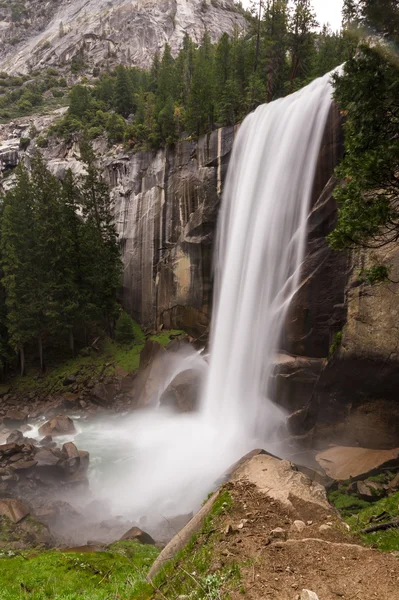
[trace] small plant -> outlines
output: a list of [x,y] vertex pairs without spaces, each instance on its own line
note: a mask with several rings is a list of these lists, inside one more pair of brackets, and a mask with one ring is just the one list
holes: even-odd
[[329,351],[329,355],[331,359],[335,354],[341,345],[342,343],[342,339],[343,335],[341,330],[335,334],[335,336],[333,342],[330,347]]
[[133,341],[134,337],[134,323],[131,317],[124,311],[122,311],[116,323],[115,336],[116,341],[120,343],[128,343]]
[[30,144],[30,138],[21,137],[20,139],[19,146],[21,150],[26,151]]
[[382,265],[376,265],[368,269],[364,269],[360,274],[360,279],[361,281],[370,285],[376,285],[374,284],[385,282],[389,280],[389,272],[390,268],[386,266]]

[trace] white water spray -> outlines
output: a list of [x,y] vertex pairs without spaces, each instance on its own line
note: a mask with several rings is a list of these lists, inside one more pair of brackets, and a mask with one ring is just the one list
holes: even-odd
[[306,227],[319,151],[331,103],[332,89],[328,75],[291,96],[260,107],[243,122],[234,146],[219,221],[216,263],[215,299],[211,340],[210,363],[199,412],[192,414],[178,415],[158,409],[133,414],[118,421],[110,422],[83,432],[78,444],[96,456],[100,445],[102,454],[108,456],[107,464],[92,483],[94,494],[112,505],[113,511],[138,521],[144,515],[154,521],[195,510],[224,470],[248,451],[260,446],[272,451],[278,428],[284,423],[284,415],[266,396],[267,384],[290,302],[297,289],[306,240]]

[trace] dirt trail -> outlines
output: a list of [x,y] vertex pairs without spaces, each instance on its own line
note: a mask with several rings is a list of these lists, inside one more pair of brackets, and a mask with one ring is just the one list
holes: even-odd
[[[294,510],[288,508],[259,490],[253,483],[244,480],[230,483],[228,487],[234,501],[233,510],[224,519],[223,525],[225,533],[219,539],[214,548],[216,563],[238,562],[241,566],[242,582],[246,592],[245,597],[251,600],[271,599],[276,600],[294,600],[299,597],[303,588],[315,591],[320,600],[399,600],[399,558],[393,554],[385,554],[361,545],[356,537],[346,531],[345,526],[333,510],[328,514],[318,510],[312,511],[308,502],[301,503],[293,497]],[[294,520],[303,519],[306,525],[302,532],[292,530]],[[271,538],[271,531],[276,528],[282,528],[287,535],[281,534],[282,538]],[[242,592],[229,592],[232,599],[242,598]]]

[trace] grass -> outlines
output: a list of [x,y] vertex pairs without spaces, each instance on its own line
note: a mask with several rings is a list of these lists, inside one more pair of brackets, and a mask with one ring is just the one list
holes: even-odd
[[[373,517],[377,517],[383,514],[383,519],[377,522],[387,522],[399,517],[399,492],[394,493],[389,496],[372,503],[361,500],[353,496],[334,491],[329,494],[329,499],[341,513],[345,520],[350,526],[353,532],[357,533],[361,530],[373,524]],[[367,543],[372,545],[383,551],[399,551],[399,527],[388,529],[384,531],[379,531],[367,534],[361,534],[362,539]]]
[[[112,376],[115,372],[116,367],[120,367],[129,374],[139,369],[140,355],[147,337],[136,322],[134,328],[134,341],[129,344],[121,344],[107,338],[99,342],[99,351],[92,350],[82,352],[74,358],[67,359],[54,366],[49,368],[43,376],[39,376],[36,369],[28,369],[27,375],[16,377],[12,382],[12,391],[23,392],[33,392],[42,396],[64,392],[68,392],[68,387],[63,386],[64,379],[71,375],[76,376],[76,384],[81,385],[87,384],[88,380],[97,379],[100,375],[107,376]],[[177,329],[168,331],[163,331],[159,334],[151,336],[150,339],[158,342],[165,347],[173,338],[185,334]]]
[[193,535],[187,546],[183,549],[170,561],[165,565],[155,578],[154,583],[158,591],[155,595],[155,599],[166,598],[171,599],[186,595],[192,600],[210,600],[229,599],[231,590],[240,589],[241,574],[239,565],[235,562],[223,565],[219,561],[215,562],[215,547],[220,535],[222,517],[232,509],[233,505],[232,497],[228,491],[224,490],[215,502],[209,516],[205,519],[201,531]]
[[33,552],[16,555],[13,551],[0,553],[0,600],[120,600],[147,600],[152,597],[153,589],[145,580],[145,576],[159,552],[155,547],[127,541],[114,543],[105,552],[85,553],[66,553],[58,551],[50,551],[37,554]]
[[186,595],[192,600],[228,600],[231,591],[239,589],[242,593],[240,566],[235,562],[227,564],[215,563],[216,544],[221,535],[223,516],[233,508],[233,502],[230,493],[224,489],[216,501],[200,532],[194,535],[187,546],[165,565],[151,585],[146,580],[146,576],[159,551],[156,547],[128,541],[114,543],[103,552],[86,553],[32,550],[21,552],[10,549],[0,549],[0,600],[156,600],[173,599]]
[[[381,499],[361,510],[355,515],[350,516],[346,520],[351,527],[355,532],[365,528],[372,524],[371,519],[384,513],[386,513],[382,522],[386,521],[390,521],[399,516],[399,491],[387,497]],[[381,550],[388,551],[399,551],[399,528],[397,527],[383,531],[379,531],[367,534],[362,534],[362,538],[367,542],[376,546]]]

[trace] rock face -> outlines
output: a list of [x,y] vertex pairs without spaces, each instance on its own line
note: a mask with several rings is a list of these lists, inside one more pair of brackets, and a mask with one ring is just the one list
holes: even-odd
[[123,302],[129,313],[146,326],[158,326],[162,324],[167,328],[184,329],[196,337],[205,336],[208,329],[212,289],[211,282],[212,247],[222,186],[227,170],[227,166],[234,139],[235,128],[224,128],[202,137],[198,142],[179,142],[173,150],[160,150],[155,156],[149,153],[141,153],[110,160],[106,166],[106,173],[115,202],[118,229],[122,242],[124,259]]
[[206,30],[214,42],[225,32],[232,34],[236,26],[244,27],[245,19],[233,0],[114,0],[110,2],[106,0],[49,0],[38,8],[35,0],[22,0],[18,3],[19,14],[11,10],[11,5],[4,4],[0,10],[0,69],[13,73],[28,71],[29,67],[37,68],[57,64],[68,64],[75,57],[79,57],[92,68],[96,66],[103,68],[106,63],[110,65],[121,63],[143,67],[148,67],[157,51],[161,51],[168,42],[173,52],[177,52],[187,32],[194,41],[200,42]]

